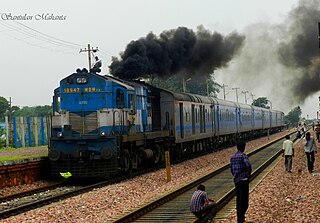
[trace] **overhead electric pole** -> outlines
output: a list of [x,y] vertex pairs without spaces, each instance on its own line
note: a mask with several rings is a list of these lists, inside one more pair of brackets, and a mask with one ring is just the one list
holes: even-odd
[[88,56],[89,68],[89,73],[92,67],[91,60],[91,55],[92,51],[94,53],[98,51],[98,47],[94,48],[91,48],[90,44],[88,44],[88,48],[82,49],[81,48],[79,53],[86,52],[88,52]]
[[229,86],[224,84],[222,85],[223,91],[224,100],[226,100],[226,95],[225,88]]
[[318,37],[319,47],[320,49],[320,22],[318,22]]
[[255,96],[252,92],[250,95],[252,99],[252,105],[254,101],[254,96]]
[[247,104],[247,99],[246,94],[250,92],[246,91],[242,91],[243,95],[244,93],[245,99],[245,104]]
[[231,89],[236,91],[236,98],[238,104],[238,89],[241,89],[238,87],[234,88]]

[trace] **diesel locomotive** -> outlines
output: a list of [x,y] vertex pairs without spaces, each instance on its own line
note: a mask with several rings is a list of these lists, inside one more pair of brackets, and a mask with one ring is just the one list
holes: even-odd
[[158,165],[164,161],[164,150],[169,149],[172,160],[184,157],[189,157],[195,153],[211,151],[219,145],[224,143],[236,141],[239,137],[248,138],[258,134],[264,134],[268,131],[280,131],[284,125],[284,112],[272,110],[195,94],[179,93],[157,88],[143,82],[122,80],[111,76],[98,74],[79,69],[60,81],[60,86],[54,90],[52,123],[49,147],[49,158],[51,162],[51,174],[56,177],[62,172],[70,172],[74,178],[89,177],[104,177],[109,178],[118,174],[147,167],[151,165]]

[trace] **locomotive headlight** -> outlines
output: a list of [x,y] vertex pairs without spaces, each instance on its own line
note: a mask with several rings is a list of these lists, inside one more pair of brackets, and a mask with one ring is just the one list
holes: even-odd
[[58,132],[57,135],[57,137],[61,138],[62,136],[63,138],[63,133],[62,132]]
[[103,131],[101,131],[100,133],[100,137],[101,135],[102,137],[106,135],[107,134]]
[[83,84],[87,83],[87,78],[83,77],[78,77],[76,80],[77,83],[79,84]]

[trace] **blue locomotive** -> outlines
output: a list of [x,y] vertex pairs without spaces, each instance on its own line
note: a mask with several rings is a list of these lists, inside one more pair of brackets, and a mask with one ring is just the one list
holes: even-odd
[[284,125],[284,116],[283,112],[243,104],[200,95],[173,92],[155,87],[142,82],[121,80],[111,76],[90,73],[85,68],[76,72],[61,80],[59,88],[54,89],[52,126],[49,149],[49,157],[51,161],[51,174],[58,177],[61,172],[70,172],[73,177],[110,177],[123,172],[144,168],[150,165],[156,165],[164,161],[164,150],[170,148],[172,160],[201,152],[211,151],[219,144],[235,141],[240,137],[247,138],[257,134],[263,134],[269,131],[277,131],[282,129]]

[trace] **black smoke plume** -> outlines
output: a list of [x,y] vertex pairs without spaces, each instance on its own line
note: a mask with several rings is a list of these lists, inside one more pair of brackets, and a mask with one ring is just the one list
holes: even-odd
[[120,59],[113,57],[110,67],[110,71],[113,75],[123,79],[137,79],[145,77],[149,77],[155,75],[160,78],[164,78],[176,74],[188,76],[201,75],[210,75],[215,69],[226,66],[227,64],[240,49],[244,42],[245,37],[234,32],[226,36],[207,30],[202,26],[199,26],[196,32],[185,27],[181,27],[163,32],[158,36],[152,33],[135,41],[131,41],[127,46],[124,52],[120,54]]
[[320,56],[318,36],[318,24],[320,21],[320,0],[300,0],[298,6],[291,11],[288,18],[288,24],[286,32],[286,39],[280,44],[278,53],[281,62],[286,66],[299,71],[302,74],[296,79],[292,88],[293,96],[297,98],[297,101],[304,101],[307,97],[320,90]]

